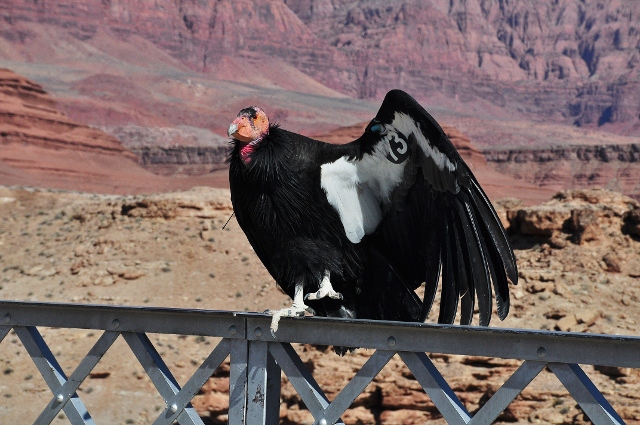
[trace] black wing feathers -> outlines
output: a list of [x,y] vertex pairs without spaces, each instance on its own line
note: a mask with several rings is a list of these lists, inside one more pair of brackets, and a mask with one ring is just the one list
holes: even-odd
[[454,235],[454,228],[448,216],[443,222],[444,232],[444,246],[442,252],[442,287],[440,309],[438,321],[440,323],[452,324],[454,321],[459,299],[459,293],[458,254],[455,250]]
[[[429,233],[424,242],[426,251],[430,254],[426,256],[425,261],[424,280],[425,278],[425,289],[423,301],[423,309],[420,320],[424,322],[429,314],[434,303],[440,277],[442,264],[442,249],[444,237],[443,238],[442,226],[432,226]],[[434,210],[434,212],[439,213],[439,210]]]
[[515,258],[506,236],[505,232],[496,213],[486,195],[474,177],[472,180],[473,187],[470,191],[475,206],[484,219],[482,222],[494,243],[494,245],[499,252],[508,277],[515,285],[518,276]]
[[[404,214],[402,223],[394,223],[393,230],[396,234],[419,234],[422,239],[408,244],[415,250],[418,243],[423,254],[422,264],[412,266],[425,273],[426,286],[421,318],[425,319],[430,311],[441,274],[442,282],[439,322],[450,323],[454,320],[459,301],[461,305],[461,323],[470,324],[477,295],[481,326],[490,324],[492,308],[492,285],[495,294],[498,316],[504,320],[509,310],[509,283],[517,284],[517,271],[515,259],[498,216],[470,170],[435,119],[410,96],[398,89],[387,93],[375,120],[392,125],[398,121],[398,114],[409,116],[417,129],[427,141],[419,146],[414,133],[406,136],[412,147],[412,159],[407,168],[419,167],[421,175],[401,201],[403,210],[415,210],[413,214]],[[432,221],[416,219],[412,215],[431,215]],[[431,199],[428,206],[415,200],[419,197]],[[380,227],[388,226],[388,222],[384,221]],[[393,246],[397,246],[403,242],[398,240]],[[412,195],[416,188],[421,193]],[[427,224],[426,232],[420,230]]]
[[465,239],[465,225],[463,224],[462,217],[458,213],[458,203],[456,198],[454,201],[454,209],[450,210],[451,221],[456,223],[453,227],[454,231],[454,238],[455,248],[458,255],[458,279],[460,287],[461,299],[461,311],[460,324],[467,325],[471,323],[475,301],[474,277],[471,268],[469,251],[466,243],[462,243]]

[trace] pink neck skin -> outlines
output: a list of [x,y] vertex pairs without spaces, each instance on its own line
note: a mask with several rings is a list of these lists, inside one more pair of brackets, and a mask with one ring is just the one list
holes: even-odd
[[241,158],[243,162],[243,163],[247,164],[251,161],[250,155],[253,151],[254,150],[256,141],[252,141],[241,148],[240,153]]
[[262,134],[256,139],[246,144],[241,148],[240,153],[241,158],[244,164],[248,164],[251,160],[250,154],[254,151],[256,146],[268,133],[268,131]]

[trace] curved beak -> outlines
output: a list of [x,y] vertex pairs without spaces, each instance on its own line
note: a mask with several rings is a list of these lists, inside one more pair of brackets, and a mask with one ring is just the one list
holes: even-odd
[[228,128],[228,136],[231,137],[238,131],[238,126],[235,122],[231,124],[230,124]]

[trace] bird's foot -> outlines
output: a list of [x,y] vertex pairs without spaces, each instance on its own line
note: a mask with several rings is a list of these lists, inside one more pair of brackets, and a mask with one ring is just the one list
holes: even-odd
[[327,297],[334,299],[338,299],[342,300],[343,296],[340,292],[336,292],[331,286],[327,287],[322,287],[317,291],[313,293],[309,293],[305,295],[304,300],[318,300]]
[[265,313],[272,315],[272,319],[270,327],[271,334],[275,339],[275,333],[277,332],[280,318],[285,317],[303,317],[306,311],[314,315],[314,311],[309,307],[303,303],[298,303],[294,302],[291,307],[285,308],[278,310],[269,310]]
[[330,279],[330,275],[329,271],[325,271],[324,276],[320,283],[318,291],[313,293],[309,293],[304,296],[304,300],[318,300],[327,297],[334,299],[338,299],[342,300],[344,296],[340,293],[335,291],[332,286]]

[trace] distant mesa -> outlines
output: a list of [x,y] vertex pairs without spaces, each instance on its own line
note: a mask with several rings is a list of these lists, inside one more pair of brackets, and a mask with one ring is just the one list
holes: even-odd
[[164,191],[187,188],[197,185],[204,185],[212,181],[212,177],[202,176],[190,179],[169,179],[158,176],[140,167],[136,155],[124,147],[118,139],[98,129],[84,125],[70,119],[58,110],[55,101],[37,84],[7,69],[0,69],[0,177],[0,185],[22,185],[56,189],[118,194]]
[[[122,146],[119,140],[101,131],[73,121],[57,109],[56,101],[39,85],[7,69],[0,69],[0,127],[0,133],[3,145],[21,145],[52,150],[71,149],[77,152],[108,154],[116,155],[136,161],[136,156]],[[3,150],[3,160],[14,163],[18,168],[28,169],[33,168],[26,163],[21,164],[17,158],[13,159]]]

